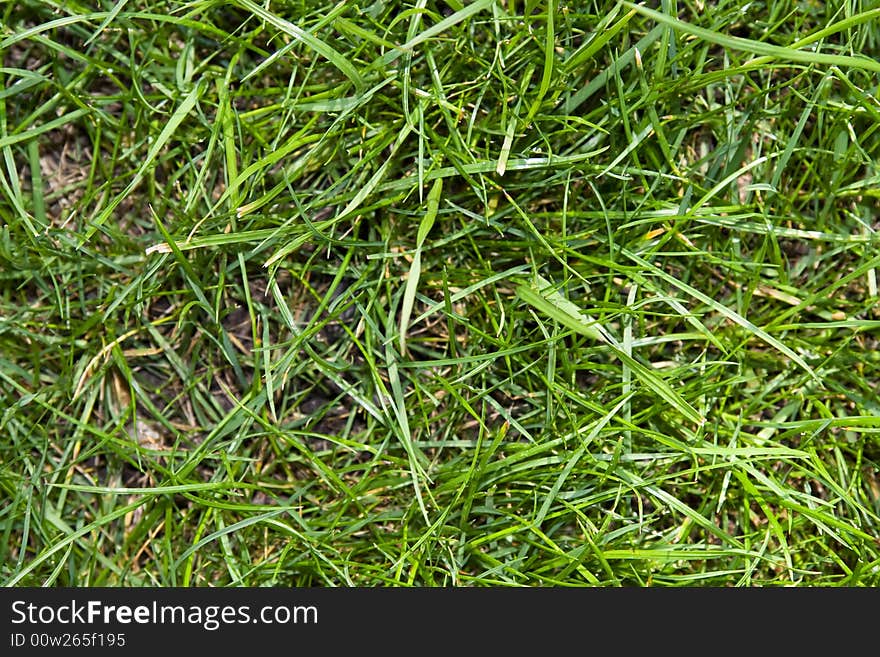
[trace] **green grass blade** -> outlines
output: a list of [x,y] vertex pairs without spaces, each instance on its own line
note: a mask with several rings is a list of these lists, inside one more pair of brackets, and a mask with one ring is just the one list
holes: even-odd
[[789,358],[803,369],[816,381],[821,381],[813,370],[797,353],[780,341],[735,311],[715,300],[693,287],[683,282],[628,250],[622,250],[623,254],[649,272],[705,304],[747,330]]
[[439,209],[439,205],[442,192],[443,178],[438,178],[434,182],[428,195],[426,211],[419,225],[416,242],[416,248],[405,286],[404,293],[401,303],[399,322],[399,345],[401,354],[406,354],[406,337],[409,329],[409,325],[421,272],[422,247],[426,238],[434,224]]
[[858,68],[880,73],[880,64],[877,60],[865,57],[856,57],[803,51],[795,47],[786,47],[769,44],[759,41],[726,35],[693,25],[652,9],[623,0],[620,0],[622,4],[665,25],[723,47],[764,56],[785,61],[807,64],[820,64],[845,68]]
[[386,53],[371,64],[370,68],[387,66],[404,54],[411,51],[418,45],[427,41],[433,37],[442,33],[450,28],[493,5],[496,0],[476,0],[405,42],[394,50]]
[[168,143],[177,129],[194,108],[205,88],[205,84],[200,82],[194,85],[175,110],[150,148],[145,158],[124,190],[107,204],[103,210],[93,219],[80,242],[79,246],[82,247],[107,220],[123,200],[131,194],[141,181],[144,175],[155,160],[159,153]]
[[516,294],[527,303],[564,326],[580,334],[608,344],[615,353],[649,389],[653,391],[675,408],[685,417],[698,424],[705,423],[705,418],[675,391],[656,373],[627,354],[610,334],[594,319],[580,310],[560,293],[552,289],[552,284],[537,275],[534,281],[517,284]]
[[272,25],[286,34],[303,43],[329,61],[341,71],[353,82],[358,90],[365,89],[366,83],[357,69],[343,54],[309,32],[263,8],[250,0],[235,0],[235,3],[257,16],[262,20]]

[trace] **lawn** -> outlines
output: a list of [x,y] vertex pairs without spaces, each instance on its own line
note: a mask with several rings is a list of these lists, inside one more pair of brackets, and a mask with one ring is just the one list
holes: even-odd
[[0,4],[0,583],[6,586],[874,586],[880,584],[880,313],[877,272],[880,267],[880,9],[875,1],[663,0],[640,6],[618,1],[430,0],[354,2],[233,0],[21,1]]

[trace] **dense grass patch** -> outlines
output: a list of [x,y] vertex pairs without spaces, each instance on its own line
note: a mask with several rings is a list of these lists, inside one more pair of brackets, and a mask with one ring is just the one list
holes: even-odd
[[872,2],[662,0],[653,10],[613,1],[222,2],[22,2],[4,4],[0,16],[0,492],[0,578],[6,585],[877,585],[880,562],[878,207],[880,10]]

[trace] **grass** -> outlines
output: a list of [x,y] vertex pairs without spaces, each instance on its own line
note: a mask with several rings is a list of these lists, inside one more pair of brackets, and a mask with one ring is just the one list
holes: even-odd
[[0,5],[0,496],[0,580],[7,586],[410,586],[873,586],[880,583],[880,445],[878,249],[880,10],[874,2],[663,0],[648,7],[610,0],[347,2],[64,2],[26,0]]

